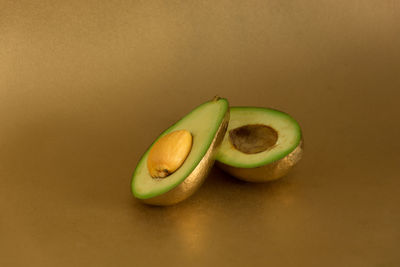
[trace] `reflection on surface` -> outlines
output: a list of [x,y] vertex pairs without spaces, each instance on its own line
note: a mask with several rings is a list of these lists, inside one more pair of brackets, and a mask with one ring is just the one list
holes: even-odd
[[[142,204],[134,200],[134,206],[132,212],[137,216],[141,216],[146,222],[147,233],[151,238],[158,239],[174,243],[178,250],[185,251],[185,255],[192,257],[200,256],[208,251],[215,236],[225,236],[228,240],[231,232],[253,234],[253,231],[259,231],[268,232],[269,238],[276,236],[275,229],[274,222],[277,216],[287,216],[296,205],[296,195],[293,177],[286,177],[274,182],[259,184],[242,182],[228,175],[215,167],[200,190],[187,200],[174,206],[164,207],[155,207]],[[259,225],[260,223],[264,224],[264,228],[253,229],[253,225]],[[288,225],[296,224],[294,220],[287,218]],[[159,234],[155,236],[154,228]],[[226,221],[227,217],[232,219]]]
[[207,236],[207,229],[209,229],[209,222],[208,218],[209,214],[202,212],[198,210],[193,211],[191,208],[186,209],[180,214],[181,218],[176,218],[173,223],[173,226],[178,234],[184,248],[189,254],[199,254],[205,250],[205,243]]
[[[136,200],[133,209],[134,216],[140,216],[144,217],[146,222],[145,227],[150,238],[159,239],[160,241],[164,241],[168,240],[173,243],[177,250],[182,250],[189,255],[194,256],[199,255],[206,250],[205,246],[209,237],[210,221],[210,217],[213,213],[212,209],[205,210],[203,206],[204,202],[197,202],[196,200],[192,200],[195,196],[175,206],[163,207],[156,207],[150,206],[140,203]],[[153,235],[157,233],[158,237]],[[153,230],[157,229],[155,233]]]

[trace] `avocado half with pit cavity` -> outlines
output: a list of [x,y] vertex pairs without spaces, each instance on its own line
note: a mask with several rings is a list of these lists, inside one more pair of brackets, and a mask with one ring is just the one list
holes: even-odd
[[198,189],[205,179],[213,165],[215,160],[215,155],[218,147],[221,143],[226,132],[229,120],[229,105],[226,99],[215,97],[214,99],[199,106],[192,111],[161,134],[144,154],[140,160],[134,172],[131,186],[133,194],[136,198],[148,204],[157,205],[171,205],[179,202],[187,198],[191,195]]
[[286,175],[293,166],[301,159],[303,152],[303,142],[301,129],[298,123],[292,117],[285,113],[274,109],[253,107],[230,107],[230,120],[227,132],[220,147],[216,157],[217,161],[217,166],[232,175],[242,180],[252,182],[262,182],[274,180]]

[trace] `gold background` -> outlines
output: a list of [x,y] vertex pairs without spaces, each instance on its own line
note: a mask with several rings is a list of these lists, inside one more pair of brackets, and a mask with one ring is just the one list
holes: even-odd
[[[395,0],[285,1],[279,0],[249,1],[0,1],[0,266],[188,266],[400,266],[400,140],[400,2]],[[178,205],[166,208],[148,207],[134,200],[130,191],[131,175],[140,156],[159,133],[194,107],[218,94],[228,99],[232,105],[268,106],[288,112],[302,124],[305,141],[305,157],[284,180],[262,185],[239,182],[215,168],[203,186],[193,197]]]

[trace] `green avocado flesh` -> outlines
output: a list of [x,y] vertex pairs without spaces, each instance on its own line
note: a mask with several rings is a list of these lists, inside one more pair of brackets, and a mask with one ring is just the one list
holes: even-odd
[[[253,168],[262,166],[273,162],[283,158],[295,149],[300,143],[302,136],[299,124],[291,117],[287,114],[273,109],[253,107],[230,107],[230,120],[226,135],[225,135],[216,157],[216,160],[227,165],[240,168]],[[239,150],[232,138],[232,134],[234,134],[245,128],[246,124],[249,130],[258,127],[258,134],[263,133],[274,132],[274,136],[265,137],[266,142],[272,142],[272,145],[265,150],[254,153],[245,153]]]
[[[174,188],[184,181],[186,177],[190,175],[202,159],[211,145],[214,138],[223,120],[225,115],[229,108],[228,100],[222,98],[207,102],[197,107],[188,114],[165,131],[158,137],[141,158],[134,172],[132,182],[132,191],[135,197],[142,199],[146,199],[158,196]],[[192,134],[193,140],[191,151],[182,165],[172,174],[164,178],[152,178],[149,173],[147,167],[147,160],[150,149],[158,139],[171,132],[178,130],[187,130]]]

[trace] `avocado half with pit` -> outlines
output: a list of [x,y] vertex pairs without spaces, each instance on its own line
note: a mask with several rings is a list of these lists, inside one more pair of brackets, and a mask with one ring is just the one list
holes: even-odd
[[230,120],[227,132],[220,147],[216,157],[217,161],[216,165],[233,176],[245,181],[254,182],[262,182],[274,180],[286,175],[293,166],[301,159],[303,152],[303,142],[301,129],[298,123],[292,117],[285,113],[274,109],[253,107],[230,107]]
[[226,132],[229,120],[229,105],[226,99],[216,97],[212,100],[204,103],[196,108],[161,134],[144,154],[140,160],[134,172],[131,185],[133,194],[136,198],[148,204],[159,205],[171,205],[179,202],[189,197],[198,189],[205,179],[214,163],[217,149],[221,143]]

